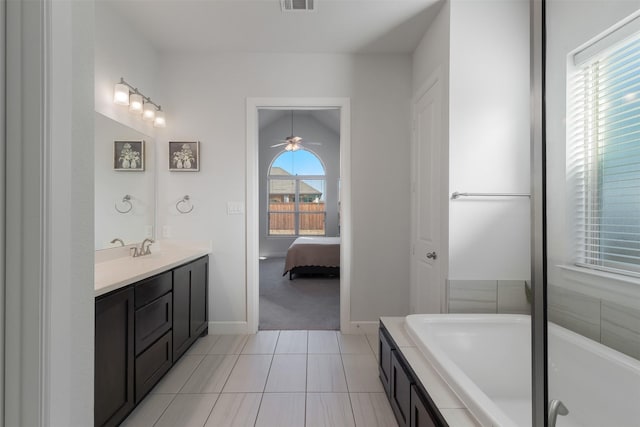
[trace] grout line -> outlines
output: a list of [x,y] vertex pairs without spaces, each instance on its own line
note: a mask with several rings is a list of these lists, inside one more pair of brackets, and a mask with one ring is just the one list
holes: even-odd
[[[173,395],[173,397],[169,403],[164,409],[161,413],[160,415],[155,422],[154,422],[152,427],[155,426],[166,412],[173,402],[178,395],[177,393]],[[138,404],[138,408],[145,400],[151,396],[150,392],[143,400],[142,402]],[[129,414],[128,418],[131,414]]]
[[237,355],[234,354],[230,355],[222,355],[223,358],[226,358],[228,356],[236,356],[234,363],[222,386],[220,393],[221,394],[223,393],[224,389],[226,386],[230,377],[232,374],[238,362],[240,355]]
[[[193,370],[186,379],[178,391],[177,394],[181,394],[182,391],[200,365],[202,364],[206,356],[204,355],[195,355],[189,357],[202,357],[202,359],[198,362]],[[184,357],[188,355],[185,354],[182,360],[184,360]]]
[[[205,427],[218,401],[219,400],[222,393],[217,393],[217,396],[211,409],[203,425],[203,427]],[[212,394],[210,393],[209,393],[207,394]]]

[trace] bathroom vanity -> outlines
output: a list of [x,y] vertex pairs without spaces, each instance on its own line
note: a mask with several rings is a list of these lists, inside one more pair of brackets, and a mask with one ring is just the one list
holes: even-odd
[[122,421],[199,337],[208,333],[207,303],[208,299],[208,251],[203,249],[175,248],[138,258],[121,257],[96,263],[95,338],[95,389],[94,426],[116,426]]

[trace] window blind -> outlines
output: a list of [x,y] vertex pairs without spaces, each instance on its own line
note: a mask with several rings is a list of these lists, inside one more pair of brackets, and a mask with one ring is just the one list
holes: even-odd
[[570,76],[567,122],[569,148],[567,162],[570,180],[573,186],[576,264],[587,267],[631,275],[640,276],[640,36],[636,34],[575,67]]

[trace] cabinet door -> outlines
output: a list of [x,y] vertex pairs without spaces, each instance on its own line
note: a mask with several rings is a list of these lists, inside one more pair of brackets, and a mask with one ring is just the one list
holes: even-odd
[[186,350],[190,343],[190,303],[191,299],[190,290],[190,282],[191,270],[189,264],[178,268],[173,271],[173,360],[176,361]]
[[133,380],[134,360],[134,294],[132,288],[127,288],[96,300],[95,315],[95,371],[94,394],[95,398],[94,413],[94,426],[114,426],[119,424],[134,407],[134,384]]
[[437,424],[435,423],[425,402],[415,385],[411,385],[411,399],[410,422],[410,427],[436,427]]
[[381,328],[379,330],[379,376],[382,383],[385,391],[388,397],[390,396],[390,383],[391,361],[391,354],[392,348],[390,343],[388,339]]
[[391,406],[400,427],[408,427],[410,420],[410,404],[411,388],[412,382],[410,377],[402,363],[398,358],[396,350],[392,350],[391,354],[390,399]]
[[208,257],[196,261],[191,264],[191,297],[190,336],[195,339],[207,328],[208,324],[207,320],[208,280]]

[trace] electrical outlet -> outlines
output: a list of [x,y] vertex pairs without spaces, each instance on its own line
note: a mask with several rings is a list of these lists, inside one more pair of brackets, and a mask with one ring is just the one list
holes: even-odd
[[150,238],[154,237],[153,236],[153,226],[151,225],[146,225],[145,228],[145,237]]
[[170,238],[172,234],[172,231],[171,226],[167,225],[164,225],[162,228],[162,234],[164,238]]

